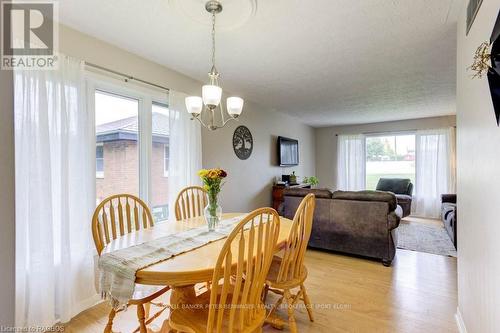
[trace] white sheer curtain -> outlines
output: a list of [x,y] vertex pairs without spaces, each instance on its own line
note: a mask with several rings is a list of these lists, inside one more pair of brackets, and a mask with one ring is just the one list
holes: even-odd
[[170,137],[169,145],[170,149],[169,170],[169,188],[168,192],[169,198],[169,220],[175,221],[175,214],[174,205],[177,195],[182,188],[193,185],[200,185],[201,182],[197,174],[198,170],[202,168],[202,154],[201,127],[198,121],[192,120],[190,115],[187,111],[185,105],[185,100],[186,94],[171,90],[169,94]]
[[82,62],[61,56],[58,70],[15,71],[15,136],[16,192],[16,325],[25,327],[33,325],[50,326],[57,322],[65,322],[98,300],[94,286],[93,263],[93,247],[90,224],[92,211],[95,204],[93,191],[95,179],[92,142],[94,121],[85,106],[85,82]]
[[365,149],[365,135],[339,135],[337,139],[337,188],[340,190],[350,190],[355,191],[360,190],[364,190],[366,186],[366,169],[365,162],[366,158]]
[[455,193],[455,142],[454,127],[447,129],[425,130],[416,132],[416,180],[415,193],[413,201],[414,215],[432,218],[437,218],[440,216],[441,194],[450,193]]

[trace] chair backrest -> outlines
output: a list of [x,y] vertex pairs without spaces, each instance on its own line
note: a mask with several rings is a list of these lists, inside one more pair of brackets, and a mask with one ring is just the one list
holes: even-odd
[[[280,226],[280,219],[278,213],[273,208],[260,208],[250,213],[236,226],[228,237],[221,251],[213,273],[209,312],[207,326],[207,332],[221,332],[224,325],[228,327],[228,332],[242,331],[243,327],[247,327],[260,317],[264,320],[265,310],[261,298],[264,285],[272,260],[277,243]],[[218,282],[223,278],[223,282],[220,286]],[[228,317],[229,321],[223,325],[223,323]],[[224,319],[224,312],[229,316]]]
[[181,190],[177,197],[175,204],[175,215],[177,220],[182,220],[203,215],[203,211],[208,202],[207,197],[207,192],[204,188],[197,186],[191,186],[185,188]]
[[295,214],[287,242],[285,246],[280,268],[277,277],[277,282],[282,283],[296,279],[299,279],[303,273],[303,264],[308,242],[311,234],[314,210],[315,208],[315,195],[311,193],[304,197],[298,207]]
[[392,193],[399,194],[412,195],[413,189],[413,185],[410,179],[402,178],[380,178],[376,186],[376,190],[394,192]]
[[106,245],[116,238],[137,230],[148,228],[155,225],[150,211],[147,205],[140,199],[134,195],[126,194],[118,194],[106,198],[96,207],[92,220],[92,232],[96,248],[99,256]]

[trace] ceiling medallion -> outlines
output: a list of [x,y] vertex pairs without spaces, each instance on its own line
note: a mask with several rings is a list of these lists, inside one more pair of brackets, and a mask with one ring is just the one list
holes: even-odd
[[[212,17],[212,29],[211,33],[212,39],[212,49],[211,60],[212,64],[210,72],[208,74],[210,82],[202,87],[202,97],[196,96],[192,96],[186,97],[185,102],[187,110],[191,115],[193,120],[195,119],[200,122],[203,126],[212,131],[224,127],[229,121],[237,119],[240,115],[242,111],[244,102],[242,98],[238,97],[228,97],[226,103],[226,111],[228,116],[225,116],[221,100],[222,96],[222,89],[219,84],[219,74],[215,65],[215,37],[216,15],[222,12],[223,8],[219,0],[211,0],[205,3],[205,10],[210,13]],[[218,107],[220,114],[219,118],[215,113]]]
[[[217,27],[219,31],[229,31],[237,29],[245,24],[256,15],[257,7],[257,0],[225,0],[220,2],[222,3],[224,10],[217,18]],[[210,26],[211,24],[211,19],[202,8],[207,0],[169,0],[169,5],[173,11],[177,12],[179,15],[199,24]]]

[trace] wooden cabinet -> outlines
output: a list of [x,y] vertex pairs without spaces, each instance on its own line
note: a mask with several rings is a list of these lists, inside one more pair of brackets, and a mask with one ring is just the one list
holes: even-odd
[[274,185],[272,189],[272,206],[281,216],[283,213],[284,191],[284,189],[291,188],[310,188],[312,187],[308,184],[299,184],[297,185],[286,186],[282,185]]

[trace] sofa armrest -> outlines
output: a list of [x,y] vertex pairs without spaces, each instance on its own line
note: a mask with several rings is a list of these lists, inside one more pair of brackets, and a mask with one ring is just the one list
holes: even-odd
[[388,214],[388,229],[389,231],[394,229],[398,227],[400,223],[403,213],[402,208],[399,206],[397,206],[396,210],[393,211]]
[[457,199],[457,198],[456,194],[442,194],[441,199],[442,203],[448,202],[449,203],[456,203]]
[[403,194],[396,194],[397,201],[399,202],[403,201],[410,202],[412,201],[412,196]]

